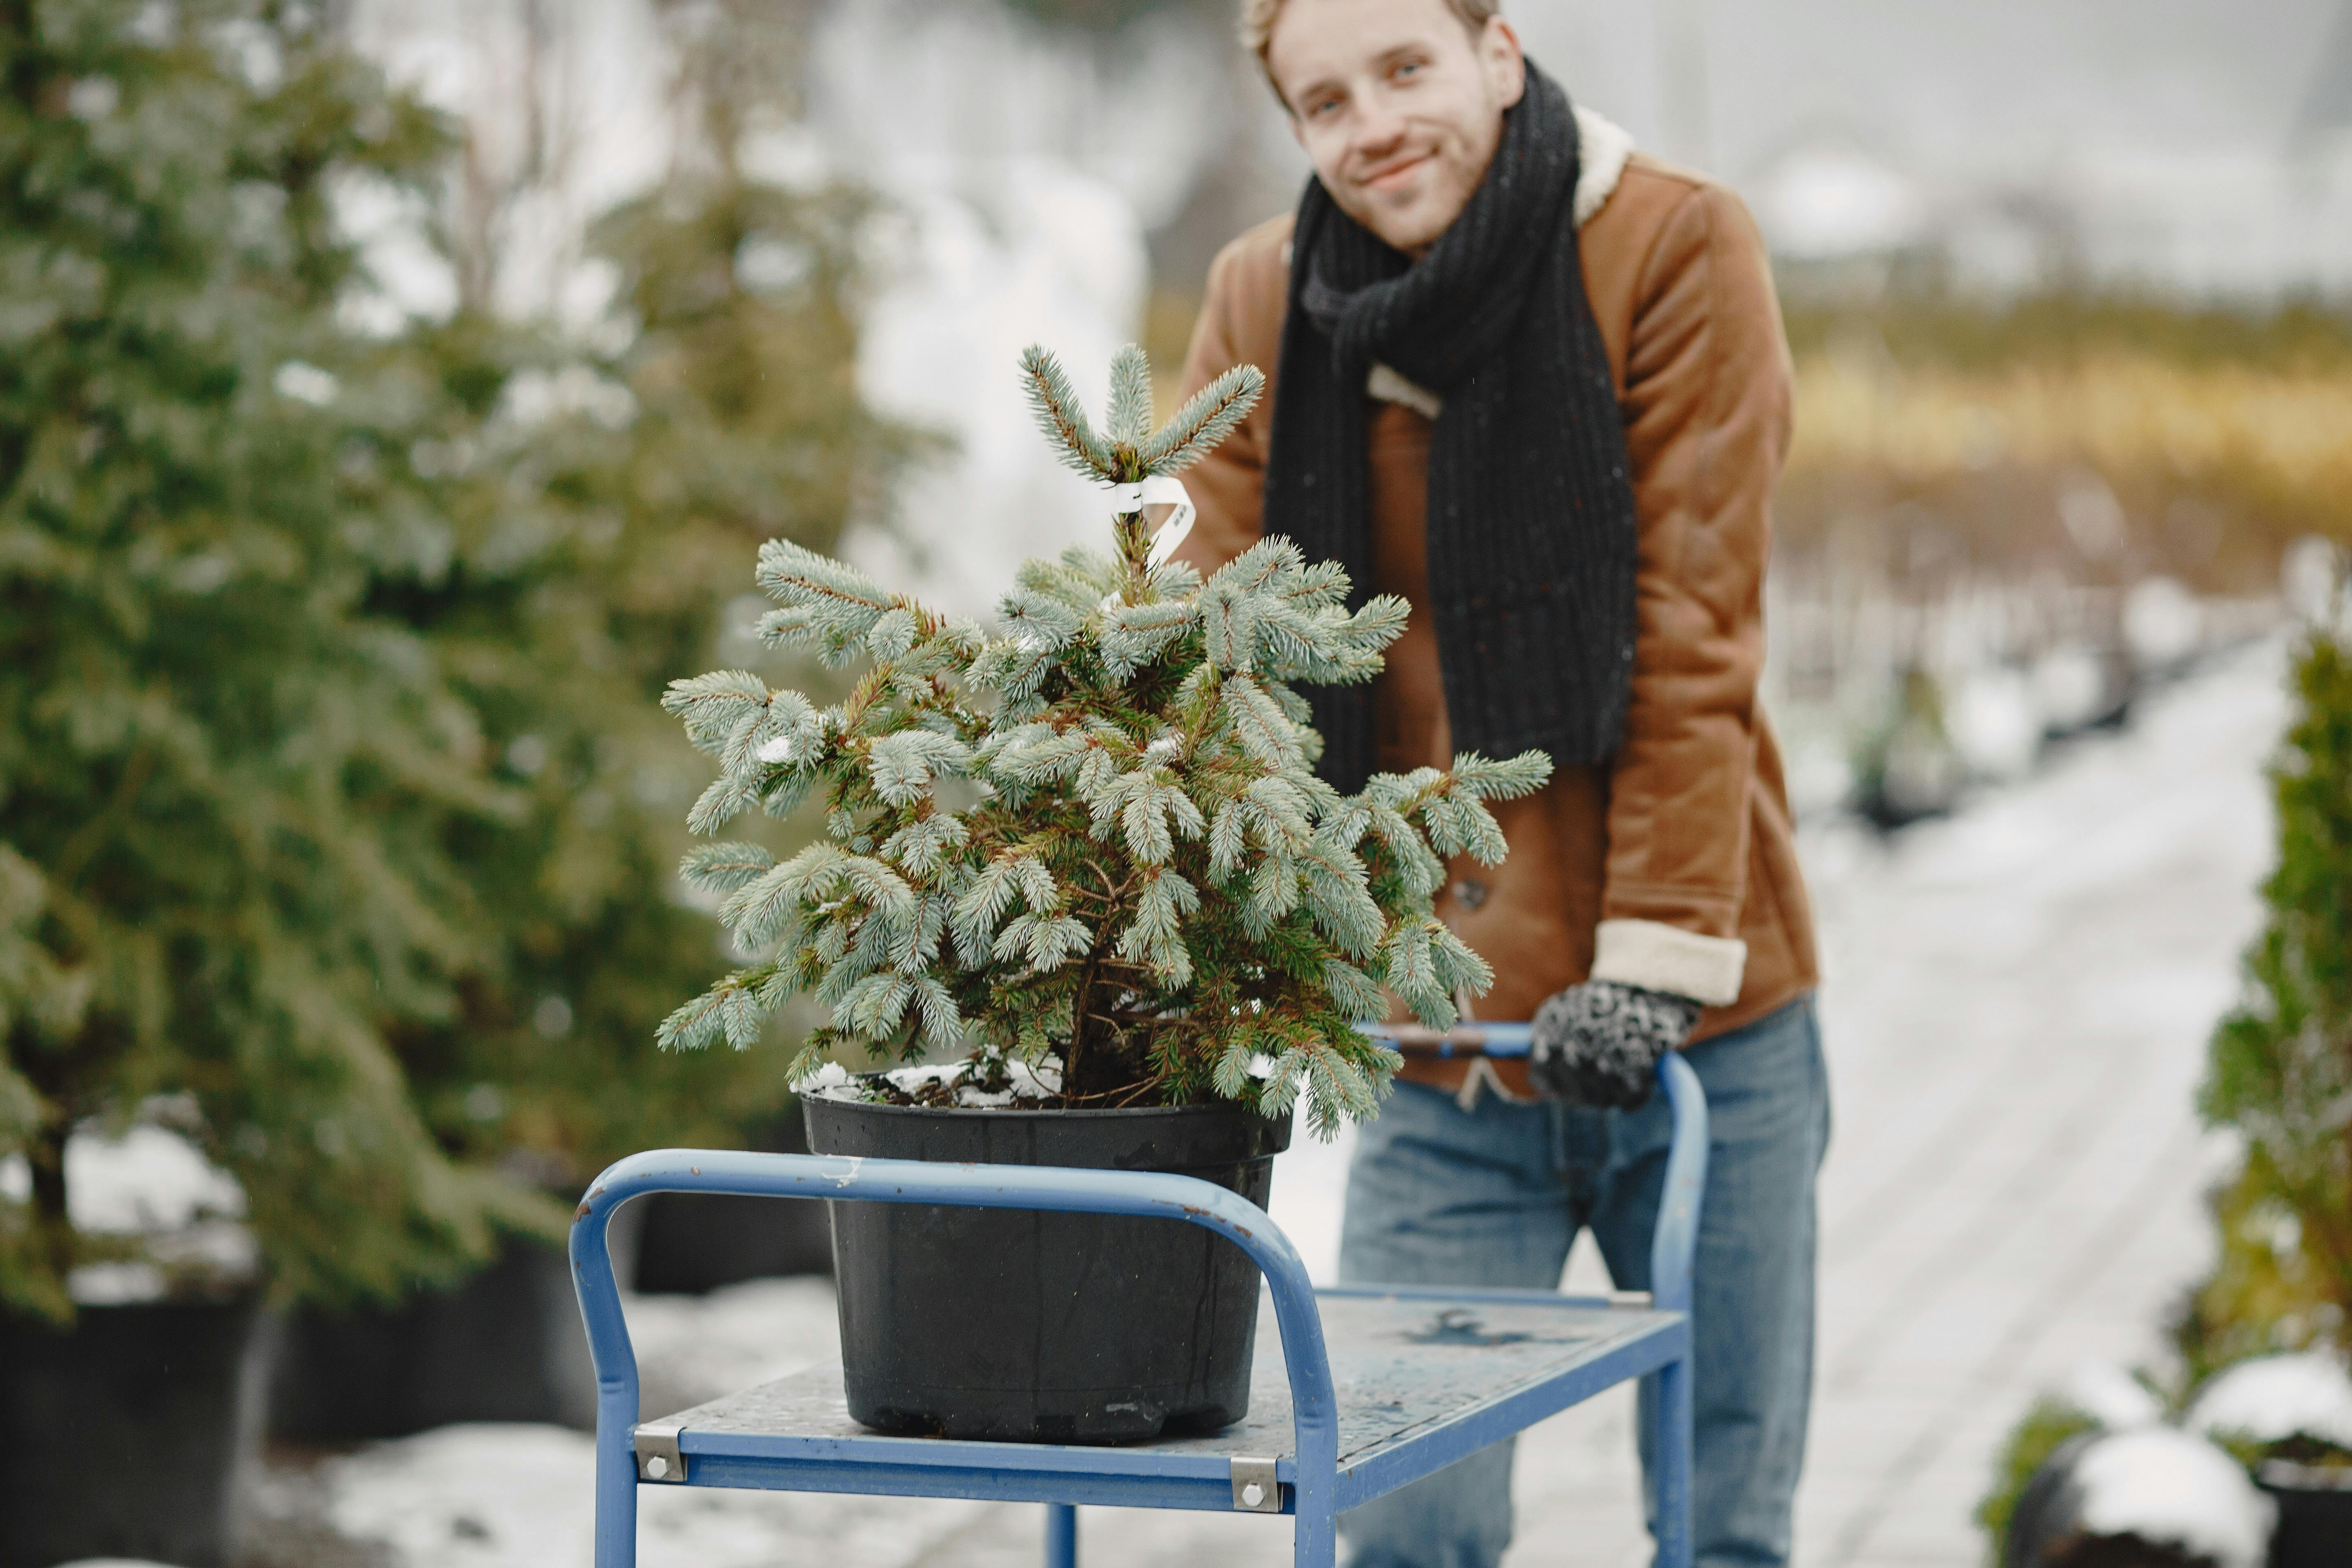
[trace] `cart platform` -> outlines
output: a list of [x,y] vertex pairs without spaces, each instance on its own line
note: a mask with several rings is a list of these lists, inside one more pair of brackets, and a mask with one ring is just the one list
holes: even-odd
[[[1660,1068],[1675,1121],[1652,1258],[1652,1291],[1580,1299],[1546,1291],[1366,1287],[1313,1289],[1295,1248],[1264,1212],[1220,1186],[1173,1174],[681,1150],[632,1155],[597,1178],[572,1228],[572,1260],[598,1378],[596,1568],[629,1568],[635,1562],[636,1495],[644,1486],[723,1487],[1045,1502],[1047,1568],[1074,1568],[1078,1504],[1294,1514],[1294,1555],[1300,1568],[1330,1568],[1338,1513],[1383,1495],[1624,1381],[1639,1378],[1657,1440],[1648,1475],[1659,1568],[1688,1568],[1690,1273],[1706,1153],[1706,1112],[1695,1073],[1675,1056]],[[961,1441],[882,1435],[848,1415],[838,1364],[816,1368],[657,1419],[639,1421],[636,1369],[604,1237],[612,1210],[632,1196],[667,1190],[1155,1215],[1202,1225],[1244,1247],[1266,1279],[1247,1417],[1217,1434],[1115,1446]]]
[[[1683,1314],[1536,1291],[1378,1292],[1343,1289],[1316,1291],[1338,1411],[1336,1507],[1344,1510],[1685,1353],[1688,1331]],[[848,1415],[837,1362],[713,1401],[636,1430],[675,1437],[686,1484],[1233,1510],[1232,1461],[1271,1458],[1281,1491],[1279,1512],[1295,1510],[1297,1467],[1288,1374],[1271,1310],[1262,1315],[1247,1416],[1217,1434],[1108,1447],[887,1437],[862,1426]]]

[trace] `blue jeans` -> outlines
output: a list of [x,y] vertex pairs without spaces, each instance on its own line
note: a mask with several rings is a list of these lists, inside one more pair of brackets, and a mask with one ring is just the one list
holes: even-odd
[[[1830,1134],[1827,1083],[1813,1002],[1806,996],[1739,1030],[1694,1045],[1685,1054],[1706,1092],[1711,1151],[1694,1278],[1696,1447],[1692,1500],[1695,1560],[1701,1568],[1780,1568],[1790,1559],[1793,1493],[1801,1464],[1810,1401],[1814,1324],[1815,1178]],[[1578,1228],[1588,1225],[1619,1289],[1645,1289],[1671,1125],[1663,1093],[1631,1113],[1509,1102],[1489,1093],[1465,1113],[1447,1092],[1403,1082],[1360,1136],[1350,1171],[1339,1268],[1344,1282],[1557,1288]],[[1511,1538],[1510,1443],[1502,1443],[1341,1517],[1350,1568],[1496,1568]]]

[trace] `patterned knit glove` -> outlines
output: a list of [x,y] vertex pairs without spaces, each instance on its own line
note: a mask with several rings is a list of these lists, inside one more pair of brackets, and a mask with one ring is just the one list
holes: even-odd
[[1570,987],[1548,999],[1538,1011],[1530,1035],[1530,1077],[1540,1093],[1579,1106],[1632,1110],[1643,1104],[1651,1094],[1659,1060],[1687,1040],[1702,1012],[1701,1004],[1682,996],[1605,980],[1592,980]]

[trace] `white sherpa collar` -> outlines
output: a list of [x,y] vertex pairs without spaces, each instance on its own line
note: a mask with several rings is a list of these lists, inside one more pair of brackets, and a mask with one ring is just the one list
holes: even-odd
[[1596,112],[1579,106],[1573,110],[1579,131],[1580,172],[1573,200],[1573,217],[1580,227],[1600,211],[1615,190],[1635,145],[1628,131]]

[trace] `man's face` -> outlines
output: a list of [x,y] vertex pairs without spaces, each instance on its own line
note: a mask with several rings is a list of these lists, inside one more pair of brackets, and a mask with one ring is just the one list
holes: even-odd
[[1503,111],[1518,101],[1524,89],[1524,65],[1517,35],[1497,16],[1474,37],[1443,0],[1286,0],[1267,43],[1268,69],[1292,115],[1294,132],[1339,207],[1393,247],[1418,257],[1451,226],[1483,178],[1499,140]]

